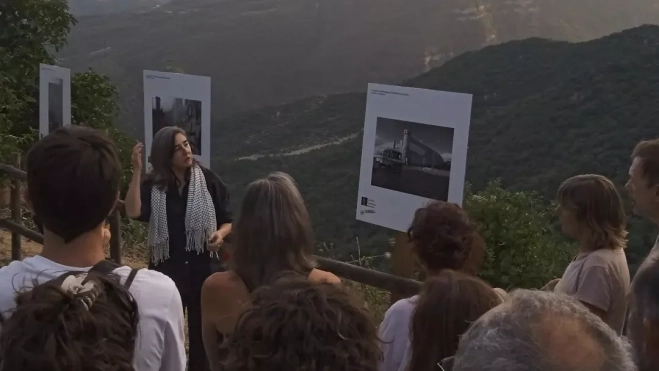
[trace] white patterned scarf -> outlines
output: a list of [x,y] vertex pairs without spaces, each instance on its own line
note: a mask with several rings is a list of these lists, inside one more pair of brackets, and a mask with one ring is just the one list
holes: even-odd
[[[215,210],[211,196],[208,191],[205,177],[200,166],[195,163],[190,170],[185,221],[186,241],[186,251],[195,251],[199,254],[203,253],[208,241],[216,230],[217,226]],[[167,220],[166,201],[167,197],[166,192],[159,189],[154,185],[151,196],[151,207],[152,211],[149,224],[148,239],[151,255],[151,260],[155,265],[170,258],[169,231]]]

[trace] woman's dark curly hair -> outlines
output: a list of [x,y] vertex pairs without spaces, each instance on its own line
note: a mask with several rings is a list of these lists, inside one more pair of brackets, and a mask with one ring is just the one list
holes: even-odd
[[252,306],[241,317],[232,335],[225,344],[228,354],[223,366],[225,371],[376,371],[381,357],[376,325],[364,303],[339,286],[325,283],[312,283],[305,277],[291,275],[279,279],[272,285],[262,287],[254,292]]
[[464,272],[468,274],[475,275],[480,268],[484,259],[485,249],[485,242],[478,232],[477,227],[470,220],[466,212],[459,206],[455,204],[441,201],[431,201],[427,206],[419,209],[415,212],[414,219],[408,231],[409,240],[413,243],[414,250],[421,263],[431,272],[438,272],[444,269],[450,269]]
[[[18,294],[16,298],[16,308],[2,324],[0,339],[0,371],[134,371],[133,362],[138,321],[137,305],[130,294],[114,276],[91,273],[70,272],[45,283],[35,285],[33,289]],[[62,284],[68,276],[87,277],[85,282],[93,282],[94,288],[88,292],[75,294],[62,288]]]

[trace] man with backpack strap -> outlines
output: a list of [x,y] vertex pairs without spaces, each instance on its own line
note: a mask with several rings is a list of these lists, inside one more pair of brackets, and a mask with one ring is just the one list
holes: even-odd
[[27,189],[24,195],[28,205],[43,223],[44,245],[40,254],[20,261],[15,261],[0,269],[0,312],[5,319],[9,318],[14,307],[16,291],[28,290],[35,284],[54,279],[67,272],[93,270],[99,273],[115,275],[129,290],[137,303],[139,315],[139,324],[134,363],[136,371],[184,371],[186,362],[184,343],[183,314],[180,295],[173,281],[161,273],[145,269],[137,270],[105,260],[103,223],[107,216],[112,212],[118,199],[122,174],[121,165],[114,144],[104,133],[83,127],[70,126],[59,129],[37,142],[27,155]]

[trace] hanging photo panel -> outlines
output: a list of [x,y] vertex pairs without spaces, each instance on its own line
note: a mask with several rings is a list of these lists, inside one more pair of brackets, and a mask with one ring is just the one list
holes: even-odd
[[40,71],[39,111],[39,126],[40,138],[61,127],[71,125],[71,77],[70,70],[65,68],[50,65],[40,64]]
[[472,99],[472,95],[386,85],[369,84],[366,110],[356,217],[360,220],[399,231],[406,231],[410,225],[415,211],[432,200],[440,200],[461,204],[463,196]]
[[144,111],[145,133],[145,154],[147,161],[147,171],[151,168],[148,160],[154,135],[162,128],[168,126],[177,126],[185,130],[194,156],[203,166],[210,167],[210,115],[211,81],[210,77],[151,71],[144,71]]

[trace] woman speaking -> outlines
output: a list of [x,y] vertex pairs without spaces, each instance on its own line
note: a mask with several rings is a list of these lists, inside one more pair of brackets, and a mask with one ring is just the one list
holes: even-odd
[[169,126],[161,129],[154,136],[149,161],[154,169],[141,181],[143,144],[138,143],[132,151],[133,174],[125,202],[126,213],[131,218],[148,223],[148,245],[150,252],[149,269],[157,270],[173,279],[181,295],[182,302],[188,316],[189,348],[188,371],[203,371],[208,369],[201,333],[201,290],[204,280],[213,273],[211,267],[225,238],[231,231],[231,216],[227,209],[229,198],[227,187],[216,173],[203,167],[194,160],[190,145],[184,131],[177,127]]

